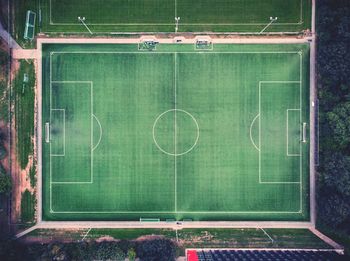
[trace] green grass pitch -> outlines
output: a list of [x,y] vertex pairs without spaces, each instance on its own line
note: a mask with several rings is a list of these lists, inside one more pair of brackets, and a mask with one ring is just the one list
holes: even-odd
[[40,0],[40,6],[42,17],[42,32],[88,32],[84,26],[78,21],[78,17],[86,17],[85,21],[92,31],[96,33],[125,32],[175,32],[175,17],[180,17],[179,32],[203,31],[230,32],[260,32],[270,21],[270,17],[278,17],[277,21],[267,28],[266,32],[299,32],[311,27],[311,0],[225,0],[221,1],[209,0],[194,1],[190,0],[150,0],[146,1],[134,0],[103,0]]
[[[303,123],[309,123],[309,46],[305,44],[283,45],[215,45],[212,51],[196,51],[194,45],[161,44],[153,51],[140,51],[137,44],[90,45],[43,44],[43,88],[42,92],[43,160],[43,219],[48,220],[137,220],[143,218],[210,220],[308,220],[309,216],[309,159],[308,130],[306,143],[301,142]],[[48,122],[50,126],[49,134],[45,128]],[[48,134],[50,142],[46,141]]]

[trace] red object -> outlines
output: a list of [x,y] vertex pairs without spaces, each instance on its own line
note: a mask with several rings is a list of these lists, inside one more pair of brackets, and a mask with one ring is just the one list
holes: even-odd
[[188,250],[187,253],[187,261],[199,261],[198,256],[196,250]]

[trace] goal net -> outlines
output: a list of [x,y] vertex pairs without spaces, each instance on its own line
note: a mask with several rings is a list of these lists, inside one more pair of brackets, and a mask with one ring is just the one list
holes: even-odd
[[198,50],[211,50],[213,49],[213,45],[212,42],[207,39],[198,39],[196,42],[195,49]]

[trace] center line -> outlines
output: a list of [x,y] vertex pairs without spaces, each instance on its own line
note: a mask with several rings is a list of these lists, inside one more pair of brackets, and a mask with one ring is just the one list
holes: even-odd
[[177,153],[177,130],[176,107],[177,107],[176,104],[177,103],[176,96],[176,87],[177,81],[176,83],[177,75],[177,62],[176,64],[177,53],[175,53],[174,56],[174,110],[175,108],[174,113],[174,173],[174,183],[175,189],[174,187],[175,193],[175,200],[174,198],[175,206],[175,212],[177,212],[177,159],[176,161]]

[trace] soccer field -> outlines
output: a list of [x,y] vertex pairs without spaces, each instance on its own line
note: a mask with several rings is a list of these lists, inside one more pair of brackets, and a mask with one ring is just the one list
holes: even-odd
[[309,44],[264,45],[215,44],[212,50],[200,51],[190,44],[161,44],[153,51],[139,50],[138,44],[43,44],[42,128],[43,220],[136,220],[143,218],[209,220],[309,220]]
[[299,32],[311,27],[311,0],[224,0],[220,1],[214,0],[202,0],[198,1],[186,0],[150,0],[146,1],[132,0],[103,0],[40,0],[40,6],[43,32],[81,32],[88,33],[87,29],[83,26],[77,17],[85,17],[85,22],[94,33],[127,32],[175,32],[175,17],[180,17],[178,32],[204,31],[225,32],[260,32],[270,21],[270,17],[278,17],[277,21],[267,28],[265,32]]

